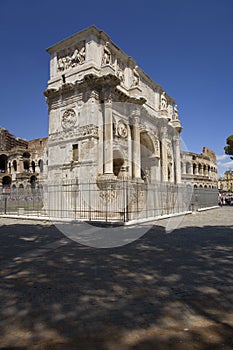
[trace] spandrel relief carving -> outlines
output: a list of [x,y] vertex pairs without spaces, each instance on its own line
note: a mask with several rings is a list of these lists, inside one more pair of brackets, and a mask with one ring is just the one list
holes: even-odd
[[84,63],[85,61],[86,54],[85,49],[85,42],[82,42],[79,46],[71,48],[64,50],[58,54],[58,61],[57,68],[58,72],[62,72],[70,68],[75,67]]

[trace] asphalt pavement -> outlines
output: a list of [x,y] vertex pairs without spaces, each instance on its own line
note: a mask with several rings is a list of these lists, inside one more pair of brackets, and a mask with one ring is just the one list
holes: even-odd
[[[104,235],[101,228],[89,225],[76,224],[72,237],[66,234],[64,227],[47,222],[0,218],[0,266],[1,270],[0,291],[0,349],[17,350],[58,350],[62,349],[109,350],[146,350],[233,349],[233,206],[226,206],[195,213],[187,216],[150,222],[140,226],[141,234],[135,234],[139,227],[120,227],[116,233],[124,238],[119,246],[104,245],[94,246],[90,238],[102,236],[102,240],[114,241],[114,231],[112,227],[105,228]],[[89,237],[86,241],[82,237]]]

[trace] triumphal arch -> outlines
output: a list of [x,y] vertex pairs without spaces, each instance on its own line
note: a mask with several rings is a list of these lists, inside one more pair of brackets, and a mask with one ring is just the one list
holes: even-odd
[[[46,49],[50,55],[50,77],[45,94],[48,105],[49,117],[48,162],[48,184],[63,186],[76,183],[78,192],[82,183],[95,184],[95,197],[103,198],[103,191],[110,183],[113,193],[107,198],[115,197],[120,193],[115,190],[119,182],[124,180],[134,188],[134,184],[138,183],[142,187],[160,183],[181,184],[180,153],[180,138],[181,126],[178,116],[178,110],[175,101],[136,64],[135,60],[127,55],[114,44],[106,33],[92,26]],[[67,197],[72,196],[70,207],[79,205],[73,194],[67,193]],[[93,192],[88,194],[93,198]]]

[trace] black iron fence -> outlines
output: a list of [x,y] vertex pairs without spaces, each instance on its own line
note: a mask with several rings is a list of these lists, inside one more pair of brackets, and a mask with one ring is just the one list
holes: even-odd
[[195,188],[181,184],[161,183],[153,183],[147,184],[141,181],[119,180],[119,181],[96,183],[68,183],[47,185],[43,189],[15,189],[14,192],[0,194],[0,213],[3,214],[34,216],[45,216],[52,219],[60,219],[81,220],[111,222],[126,222],[143,219],[156,217],[196,210],[202,208],[216,206],[218,203],[218,193],[217,189],[203,188]]
[[7,188],[3,189],[0,195],[0,214],[23,215],[36,215],[34,216],[42,215],[43,211],[44,204],[44,200],[43,189],[41,188],[34,189],[34,188],[25,189],[25,188]]

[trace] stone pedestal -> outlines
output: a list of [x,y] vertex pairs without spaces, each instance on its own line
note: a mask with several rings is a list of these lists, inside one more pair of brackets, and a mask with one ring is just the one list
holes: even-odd
[[142,92],[142,90],[137,86],[132,86],[128,91],[128,92],[131,97],[135,97],[139,98],[141,96]]
[[180,121],[178,120],[174,120],[170,122],[171,124],[177,131],[178,132],[180,133],[182,131],[182,127]]

